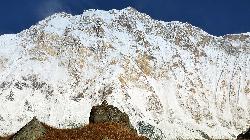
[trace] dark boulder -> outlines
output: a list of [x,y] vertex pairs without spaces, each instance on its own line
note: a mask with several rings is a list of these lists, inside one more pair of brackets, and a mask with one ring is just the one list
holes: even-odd
[[244,133],[239,134],[237,137],[238,140],[243,139],[247,140],[248,138],[250,140],[250,129],[249,127],[248,131],[247,131]]
[[120,111],[118,108],[111,105],[108,105],[107,100],[103,101],[101,105],[93,106],[90,113],[89,123],[98,123],[113,122],[122,124],[129,128],[133,131],[136,132],[136,131],[131,124],[128,115],[125,113]]
[[13,136],[13,140],[36,140],[45,134],[46,130],[42,123],[35,118],[37,117],[34,117],[30,122],[23,127]]

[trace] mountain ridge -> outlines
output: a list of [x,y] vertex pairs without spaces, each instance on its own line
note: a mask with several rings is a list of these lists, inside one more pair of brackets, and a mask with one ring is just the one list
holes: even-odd
[[137,130],[142,128],[138,124],[152,125],[162,138],[202,138],[203,133],[212,138],[234,138],[250,125],[250,110],[249,106],[250,100],[250,79],[248,73],[250,73],[250,35],[247,33],[215,37],[198,28],[186,23],[176,22],[165,22],[152,19],[147,15],[139,12],[132,8],[106,11],[98,10],[89,10],[80,15],[73,16],[65,13],[55,14],[41,21],[37,24],[15,35],[0,35],[0,93],[1,109],[6,110],[0,116],[0,134],[15,132],[35,115],[41,120],[53,126],[63,128],[80,123],[87,123],[90,108],[105,99],[129,115],[132,124]]

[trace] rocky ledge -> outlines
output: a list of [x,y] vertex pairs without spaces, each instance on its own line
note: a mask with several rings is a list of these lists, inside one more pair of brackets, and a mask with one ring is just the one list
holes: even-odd
[[125,113],[120,111],[118,108],[108,104],[105,100],[101,105],[94,106],[91,110],[89,120],[90,124],[81,127],[70,129],[60,129],[54,128],[45,124],[41,122],[35,117],[28,123],[16,133],[10,136],[3,138],[0,137],[1,140],[40,140],[79,140],[86,140],[84,139],[93,140],[117,140],[115,139],[124,140],[147,140],[149,139],[143,136],[139,136],[136,131],[130,123],[128,115]]

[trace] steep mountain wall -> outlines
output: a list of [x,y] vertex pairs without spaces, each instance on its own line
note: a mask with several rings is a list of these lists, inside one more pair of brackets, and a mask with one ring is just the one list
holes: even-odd
[[[140,132],[153,138],[236,138],[237,135],[250,126],[250,33],[230,35],[218,37],[210,35],[202,30],[187,23],[158,21],[129,7],[122,10],[112,10],[108,11],[96,10],[89,10],[80,15],[73,16],[65,13],[58,13],[51,16],[26,30],[17,34],[5,35],[0,36],[0,134],[8,134],[16,132],[34,116],[40,120],[54,126],[62,128],[74,127],[83,123],[88,123],[89,113],[92,106],[99,104],[105,99],[110,103],[128,114],[132,124]],[[142,127],[149,127],[153,129],[146,133]]]

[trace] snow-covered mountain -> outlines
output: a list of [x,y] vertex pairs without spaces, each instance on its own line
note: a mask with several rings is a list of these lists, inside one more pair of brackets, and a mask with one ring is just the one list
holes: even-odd
[[80,15],[73,16],[65,13],[57,13],[41,21],[37,24],[17,34],[9,34],[0,36],[0,135],[13,133],[17,131],[35,116],[40,120],[50,125],[62,128],[68,128],[88,123],[89,112],[92,106],[99,104],[105,99],[110,103],[128,114],[132,124],[140,133],[148,136],[152,139],[157,137],[162,139],[179,138],[233,138],[250,126],[250,33],[227,35],[219,37],[213,36],[187,23],[158,21],[151,18],[147,15],[139,12],[129,7],[124,9],[107,11],[97,10],[89,10]]

